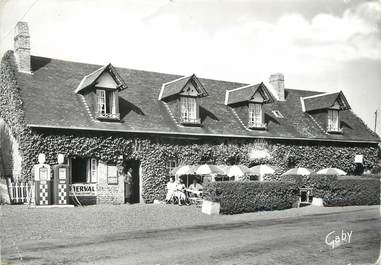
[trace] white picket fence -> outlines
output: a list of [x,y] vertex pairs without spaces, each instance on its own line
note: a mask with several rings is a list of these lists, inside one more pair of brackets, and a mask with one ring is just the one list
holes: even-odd
[[14,181],[16,182],[9,182],[8,187],[9,185],[10,199],[12,204],[22,203],[26,203],[28,202],[28,198],[30,198],[30,193],[32,188],[32,184],[28,182]]

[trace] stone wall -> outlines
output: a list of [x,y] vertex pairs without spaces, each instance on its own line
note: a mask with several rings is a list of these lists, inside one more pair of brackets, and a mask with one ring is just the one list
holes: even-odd
[[111,166],[101,162],[98,162],[98,172],[97,195],[97,203],[104,204],[102,203],[109,204],[120,204],[124,203],[124,181],[120,175],[117,175],[118,180],[118,184],[108,184],[107,178],[109,170],[113,170],[117,171],[116,166]]

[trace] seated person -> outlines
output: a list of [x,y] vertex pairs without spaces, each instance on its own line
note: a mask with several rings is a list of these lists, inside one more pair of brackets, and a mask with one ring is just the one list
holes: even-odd
[[179,203],[180,206],[181,204],[186,202],[186,196],[184,192],[185,188],[185,186],[181,178],[180,177],[176,185],[176,190],[174,194],[178,199]]
[[167,184],[167,188],[166,186],[167,190],[166,201],[168,204],[174,194],[175,193],[177,184],[176,184],[174,179],[172,176]]
[[193,191],[192,194],[192,195],[197,197],[198,196],[200,195],[200,190],[201,192],[203,188],[201,184],[198,183],[196,179],[194,179],[192,184],[189,186],[189,190]]

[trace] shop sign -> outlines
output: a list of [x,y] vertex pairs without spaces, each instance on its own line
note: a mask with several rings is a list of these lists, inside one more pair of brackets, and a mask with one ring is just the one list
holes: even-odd
[[270,158],[270,154],[268,149],[256,148],[249,148],[249,151],[248,156],[250,160],[262,159],[269,158]]
[[96,184],[86,183],[76,183],[70,185],[69,195],[74,197],[74,193],[76,196],[96,196]]
[[363,155],[355,155],[355,163],[363,163]]

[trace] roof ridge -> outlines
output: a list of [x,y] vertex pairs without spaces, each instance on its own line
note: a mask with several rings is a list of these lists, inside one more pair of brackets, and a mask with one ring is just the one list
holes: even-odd
[[323,96],[327,96],[328,95],[340,93],[341,92],[327,92],[325,93],[320,94],[316,95],[315,95],[304,97],[302,97],[303,101],[305,99],[309,99]]
[[247,88],[253,86],[259,85],[262,83],[257,83],[259,84],[251,84],[245,85],[241,87],[235,88],[234,89],[226,90],[228,93],[242,89]]

